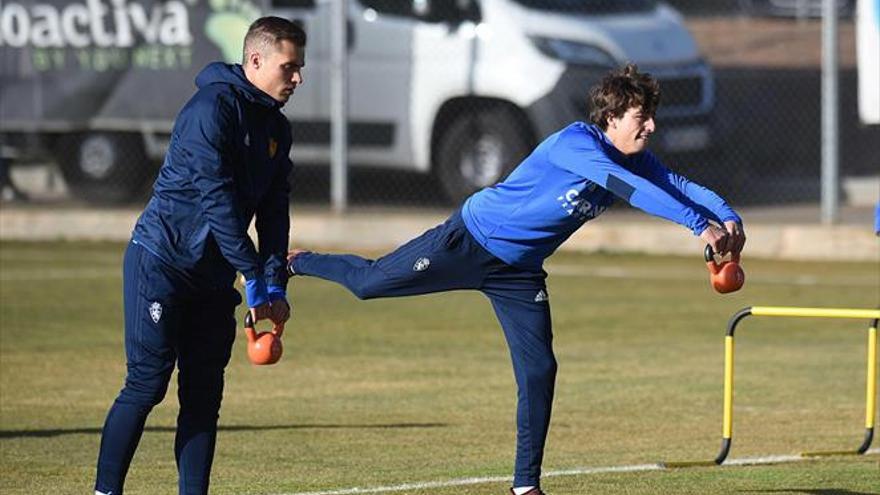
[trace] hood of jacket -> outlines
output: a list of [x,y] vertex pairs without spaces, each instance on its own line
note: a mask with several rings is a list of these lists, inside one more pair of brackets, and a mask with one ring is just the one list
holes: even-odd
[[196,77],[195,82],[196,86],[201,89],[206,86],[218,83],[229,84],[237,88],[244,97],[251,101],[268,107],[279,108],[282,104],[252,84],[245,75],[242,66],[238,64],[228,64],[220,62],[213,62],[205,67]]

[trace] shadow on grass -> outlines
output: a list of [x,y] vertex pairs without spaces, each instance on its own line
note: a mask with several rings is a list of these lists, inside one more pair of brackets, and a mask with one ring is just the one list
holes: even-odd
[[[218,430],[222,432],[257,431],[281,430],[320,429],[395,429],[418,428],[439,428],[449,426],[445,423],[390,423],[386,424],[304,424],[282,425],[219,425]],[[101,434],[103,428],[95,427],[84,428],[21,430],[0,430],[0,439],[23,438],[45,438],[76,434]],[[177,427],[169,426],[146,426],[144,432],[175,432]]]
[[784,489],[760,490],[745,490],[740,492],[745,493],[772,493],[777,494],[784,493],[813,495],[878,495],[879,492],[869,492],[853,491],[846,489],[841,489],[829,488],[823,489],[801,488],[788,488]]

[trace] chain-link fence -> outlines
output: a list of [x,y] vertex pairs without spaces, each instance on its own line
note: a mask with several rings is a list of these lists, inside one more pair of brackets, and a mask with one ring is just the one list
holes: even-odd
[[[820,60],[821,20],[817,18],[819,0],[727,0],[714,2],[635,0],[349,0],[348,30],[349,204],[452,207],[473,191],[499,181],[543,138],[574,120],[586,120],[588,90],[609,68],[632,60],[660,80],[662,97],[652,149],[671,167],[711,187],[736,204],[775,204],[818,200],[820,187]],[[329,204],[331,33],[330,3],[325,0],[199,0],[45,1],[13,0],[0,5],[2,87],[0,136],[4,158],[18,167],[34,162],[56,164],[72,199],[86,202],[143,203],[167,145],[174,116],[195,89],[191,81],[210,60],[238,61],[243,33],[254,16],[269,13],[297,20],[309,33],[304,84],[284,109],[293,127],[294,203]],[[840,173],[843,178],[877,175],[880,168],[880,126],[863,126],[858,122],[853,2],[840,0]]]

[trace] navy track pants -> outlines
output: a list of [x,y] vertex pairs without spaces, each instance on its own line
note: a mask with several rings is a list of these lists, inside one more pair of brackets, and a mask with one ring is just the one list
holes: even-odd
[[415,295],[462,289],[480,290],[489,298],[504,332],[510,350],[518,391],[517,416],[517,446],[513,486],[539,485],[544,446],[549,425],[557,366],[552,347],[551,321],[544,270],[528,271],[506,264],[479,245],[464,225],[459,213],[455,213],[445,222],[377,260],[369,260],[358,256],[303,253],[294,258],[293,267],[297,275],[313,276],[340,283],[361,299]]
[[123,265],[124,278],[125,338],[127,373],[124,386],[105,419],[98,461],[95,491],[122,495],[125,477],[144,429],[145,421],[152,408],[163,400],[176,362],[178,369],[178,388],[179,410],[174,448],[179,474],[179,494],[207,494],[216,438],[217,425],[224,383],[224,369],[230,359],[235,333],[234,309],[242,300],[234,287],[205,288],[184,273],[166,264],[139,245],[131,242],[126,252]]

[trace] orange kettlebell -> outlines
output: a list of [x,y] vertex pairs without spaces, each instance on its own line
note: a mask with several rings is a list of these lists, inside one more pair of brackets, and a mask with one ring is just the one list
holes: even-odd
[[255,329],[255,323],[252,315],[250,311],[245,314],[244,324],[247,341],[247,349],[249,360],[256,365],[268,365],[276,363],[281,357],[283,350],[281,339],[283,331],[283,325],[268,332],[257,332]]
[[706,245],[704,252],[704,256],[710,275],[710,281],[713,288],[718,292],[723,294],[733,292],[738,290],[743,286],[745,279],[745,275],[743,270],[739,263],[740,259],[739,254],[732,255],[730,261],[722,261],[720,264],[716,263],[714,257],[715,253],[710,245]]

